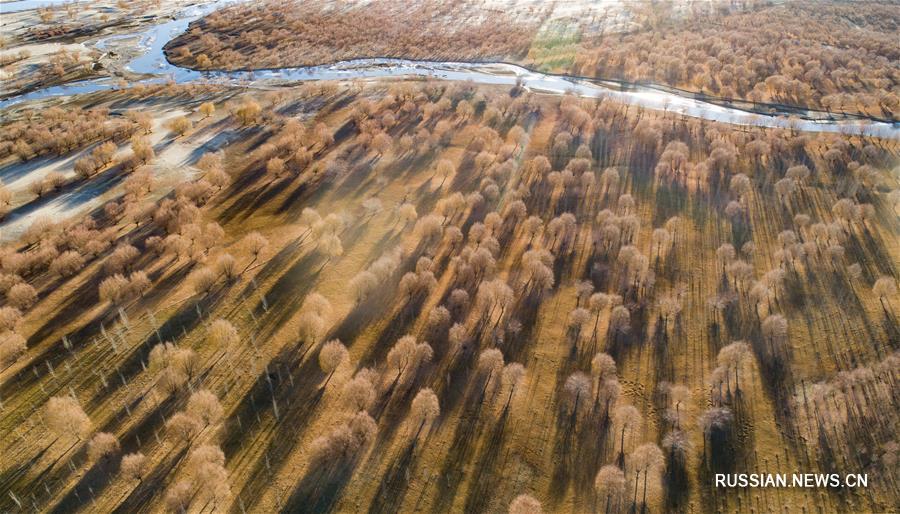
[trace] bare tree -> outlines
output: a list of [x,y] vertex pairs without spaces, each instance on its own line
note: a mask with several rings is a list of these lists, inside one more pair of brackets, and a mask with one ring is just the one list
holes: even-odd
[[440,414],[439,400],[431,388],[423,388],[417,393],[410,406],[410,420],[413,426],[417,426],[416,432],[413,439],[417,439],[425,425],[434,421]]
[[218,503],[227,499],[230,494],[228,483],[228,475],[225,465],[225,455],[218,446],[204,444],[192,450],[189,456],[187,466],[188,470],[200,492],[201,496],[211,499]]
[[509,506],[508,514],[542,514],[543,512],[540,502],[529,494],[522,494],[515,497]]
[[49,268],[50,272],[61,277],[68,277],[75,274],[84,268],[85,260],[79,252],[70,250],[62,253],[52,261]]
[[620,450],[618,460],[621,466],[624,461],[625,451],[625,439],[626,431],[633,433],[639,428],[642,421],[641,413],[636,408],[631,405],[625,404],[616,407],[613,416],[614,423],[620,431]]
[[889,307],[885,300],[887,298],[897,295],[897,287],[896,282],[891,276],[881,276],[875,282],[872,289],[873,293],[878,297],[882,307],[885,312],[889,312]]
[[664,457],[661,451],[657,445],[653,443],[645,443],[637,448],[629,455],[628,462],[628,467],[632,469],[635,473],[635,487],[632,507],[632,511],[636,510],[638,477],[642,471],[644,473],[643,486],[643,497],[642,501],[641,512],[645,512],[647,508],[646,502],[647,498],[648,477],[653,473],[655,482],[659,480],[660,472],[664,463]]
[[312,461],[321,464],[325,464],[336,459],[345,459],[354,457],[365,446],[372,441],[377,433],[377,425],[368,413],[361,411],[353,415],[346,421],[335,426],[329,433],[314,440],[311,445]]
[[739,372],[745,361],[751,353],[750,345],[743,341],[735,341],[721,349],[717,357],[717,363],[725,369],[729,373],[733,368],[734,372],[736,391],[740,391],[739,382]]
[[762,323],[762,329],[763,335],[768,342],[773,356],[777,354],[780,349],[787,343],[788,337],[788,325],[787,320],[782,316],[777,314],[773,314],[766,317]]
[[75,437],[79,442],[89,434],[92,428],[91,421],[75,398],[68,396],[57,396],[49,399],[46,405],[46,411],[44,417],[47,427],[58,437]]
[[26,283],[18,283],[9,288],[6,294],[6,298],[9,305],[22,311],[26,311],[36,303],[37,299],[37,293],[34,287]]
[[483,393],[493,386],[499,383],[500,377],[504,364],[504,360],[503,353],[498,348],[493,348],[482,351],[479,356],[477,365],[479,374],[484,378],[484,384]]
[[733,426],[734,416],[730,409],[722,407],[713,407],[704,412],[699,421],[700,426],[704,434],[704,457],[706,460],[707,452],[707,443],[710,447],[710,457],[714,459],[721,458],[725,452],[730,451],[728,446],[729,436]]
[[374,372],[367,369],[358,371],[352,380],[343,385],[342,392],[342,400],[355,411],[368,410],[374,402],[376,394],[375,388],[373,382],[376,377]]
[[120,451],[120,445],[116,436],[110,433],[102,432],[98,432],[91,440],[88,447],[88,455],[90,460],[95,462],[105,458],[109,458],[116,454]]
[[214,114],[215,110],[215,105],[211,102],[203,102],[199,107],[198,111],[202,114],[204,118],[209,118]]
[[228,321],[224,319],[215,319],[210,325],[208,329],[208,335],[211,343],[220,348],[226,349],[238,343],[240,339],[237,329]]
[[612,309],[609,324],[609,329],[614,335],[614,340],[617,340],[619,334],[625,334],[630,330],[631,314],[627,307],[619,305]]
[[235,111],[234,113],[239,122],[243,125],[247,126],[257,122],[262,110],[260,105],[254,100],[247,98]]
[[188,401],[185,412],[203,422],[204,426],[215,425],[220,421],[223,415],[224,411],[217,396],[208,390],[203,389],[192,393]]
[[409,379],[414,376],[420,365],[431,361],[433,356],[433,352],[430,346],[427,342],[417,342],[413,336],[407,335],[402,337],[396,342],[388,353],[387,360],[388,368],[396,373],[394,380],[395,384]]
[[505,408],[509,406],[517,387],[524,379],[526,372],[524,366],[518,363],[509,363],[503,368],[502,375],[502,382],[509,391]]
[[184,443],[190,443],[196,436],[200,434],[203,429],[203,425],[201,420],[194,416],[185,412],[176,412],[166,423],[167,432],[171,434],[178,440]]
[[580,339],[583,331],[589,326],[592,319],[592,316],[589,310],[581,307],[577,307],[570,312],[568,318],[568,329],[574,332],[574,336],[573,340],[576,345]]
[[168,341],[156,345],[151,350],[149,357],[149,367],[152,372],[158,373],[157,384],[164,392],[171,394],[181,387],[197,374],[199,364],[197,355],[193,350],[186,348],[178,348]]
[[149,470],[149,466],[145,455],[139,452],[123,455],[120,466],[120,471],[123,476],[130,480],[136,480],[140,482]]
[[0,308],[0,331],[16,331],[22,320],[22,311],[13,307],[5,306]]
[[192,272],[189,276],[189,280],[193,287],[194,292],[204,297],[211,293],[218,283],[219,275],[209,267],[203,266]]
[[16,361],[20,356],[26,352],[27,348],[27,343],[25,338],[12,330],[8,330],[0,334],[0,365],[6,366]]
[[580,402],[590,397],[591,387],[591,379],[584,372],[575,372],[568,377],[564,385],[564,389],[567,403],[573,407],[572,416],[577,419]]
[[322,387],[324,389],[336,371],[342,363],[349,360],[349,354],[346,347],[342,344],[340,340],[335,339],[325,343],[319,353],[319,364],[322,371],[328,375]]
[[605,502],[605,514],[609,514],[612,507],[617,510],[624,500],[626,481],[624,473],[620,468],[614,465],[604,465],[598,472],[595,479],[595,488],[599,497]]
[[596,384],[596,389],[595,402],[599,400],[599,395],[604,383],[611,380],[617,380],[617,371],[616,364],[613,358],[606,353],[600,352],[595,355],[591,361],[591,374]]
[[173,485],[167,492],[164,499],[166,507],[169,511],[177,513],[185,513],[190,504],[194,494],[194,487],[191,481],[185,480],[181,480]]
[[188,132],[193,126],[192,122],[185,116],[178,116],[169,121],[167,124],[168,129],[175,135],[175,137],[181,136]]

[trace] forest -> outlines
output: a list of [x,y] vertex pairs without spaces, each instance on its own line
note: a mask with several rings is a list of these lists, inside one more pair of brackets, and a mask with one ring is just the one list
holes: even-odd
[[[897,116],[896,3],[637,3],[614,7],[494,1],[332,3],[315,1],[218,5],[172,20],[173,5],[120,2],[84,8],[112,13],[106,20],[68,6],[5,14],[0,67],[17,80],[0,110],[0,512],[207,512],[652,513],[894,512],[900,498],[897,431],[900,426],[900,134],[889,121]],[[759,126],[722,116],[722,101],[691,112],[603,93],[595,97],[541,87],[532,76],[477,75],[482,82],[441,74],[296,79],[247,71],[376,56],[447,61],[515,62],[533,70],[656,84],[671,95],[706,94],[798,109],[761,114]],[[763,488],[716,487],[716,475],[741,473],[866,474],[868,487]],[[87,82],[66,82],[82,61],[57,62],[50,34],[102,64]],[[102,42],[59,35],[75,19],[102,33]],[[117,20],[149,31],[120,33],[100,25]],[[138,65],[157,50],[156,75]],[[845,113],[839,120],[812,114],[817,110]]]
[[[767,2],[742,2],[743,8],[731,9],[696,3],[678,10],[676,2],[630,5],[628,30],[613,30],[609,8],[588,16],[552,17],[551,9],[528,3],[495,11],[477,2],[458,0],[446,3],[422,0],[403,6],[384,0],[340,7],[325,0],[310,2],[247,3],[216,11],[167,44],[167,57],[176,63],[200,69],[255,69],[322,64],[367,57],[395,57],[432,61],[509,61],[534,69],[580,76],[670,86],[716,98],[785,105],[890,120],[900,120],[900,93],[897,82],[900,48],[895,37],[900,25],[897,3],[792,2],[773,6]],[[452,14],[452,30],[445,29]]]
[[[880,407],[896,401],[898,203],[896,141],[776,130],[747,130],[614,103],[429,81],[389,85],[319,83],[260,95],[172,85],[94,94],[83,107],[32,112],[3,126],[17,150],[5,159],[28,160],[78,151],[90,165],[66,180],[86,182],[106,173],[120,179],[122,192],[89,214],[66,222],[40,217],[3,249],[2,442],[4,509],[73,510],[300,510],[441,511],[582,511],[737,510],[784,502],[797,508],[864,512],[884,509],[896,499],[896,409]],[[714,489],[708,476],[715,472],[762,469],[787,471],[797,468],[869,473],[878,479],[865,493]],[[240,136],[193,162],[196,174],[167,191],[154,181],[154,158],[177,138],[194,143],[223,132]],[[199,97],[185,113],[160,124],[151,118]],[[121,122],[110,124],[107,103],[131,105]],[[57,193],[42,186],[30,203]],[[155,147],[147,142],[153,130],[164,133]]]

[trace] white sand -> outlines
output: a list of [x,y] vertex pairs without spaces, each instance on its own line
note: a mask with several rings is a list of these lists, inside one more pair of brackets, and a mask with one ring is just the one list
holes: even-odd
[[[0,243],[17,238],[38,217],[48,217],[58,222],[87,212],[120,195],[121,185],[104,192],[88,184],[73,191],[57,196],[25,215],[17,217],[12,216],[0,223]],[[193,139],[188,142],[180,138],[169,144],[164,151],[160,152],[149,167],[154,175],[154,190],[151,196],[157,198],[164,196],[180,182],[194,177],[198,170],[188,164],[188,158],[193,150],[207,142],[213,135],[204,140]],[[86,150],[60,159],[50,158],[47,164],[29,171],[8,185],[14,192],[13,208],[22,205],[35,198],[27,189],[29,183],[40,180],[53,170],[62,173],[67,177],[74,176],[73,163]],[[180,111],[154,112],[154,130],[148,137],[152,145],[156,146],[170,137],[165,125],[171,118],[189,113]],[[124,157],[130,153],[128,145],[121,146],[116,155],[116,159]],[[15,174],[15,166],[28,166],[27,162],[14,165],[8,172]]]

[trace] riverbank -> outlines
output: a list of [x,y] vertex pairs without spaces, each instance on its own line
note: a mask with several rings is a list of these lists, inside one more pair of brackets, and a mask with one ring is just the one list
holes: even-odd
[[[344,61],[319,66],[230,71],[199,71],[179,66],[170,61],[166,48],[173,39],[188,29],[192,23],[229,2],[221,0],[182,10],[172,19],[129,34],[118,34],[94,41],[92,46],[103,51],[113,75],[137,82],[173,81],[179,83],[208,80],[224,84],[255,87],[311,81],[419,77],[497,85],[521,86],[534,92],[557,95],[570,93],[589,98],[605,98],[656,110],[676,112],[686,116],[734,124],[818,132],[854,133],[896,139],[900,138],[900,124],[872,118],[803,109],[787,105],[746,102],[697,94],[666,86],[538,72],[511,63],[499,62],[438,62],[375,58]],[[114,88],[120,85],[114,80],[102,79],[69,86],[57,86],[0,101],[0,108],[31,100]]]

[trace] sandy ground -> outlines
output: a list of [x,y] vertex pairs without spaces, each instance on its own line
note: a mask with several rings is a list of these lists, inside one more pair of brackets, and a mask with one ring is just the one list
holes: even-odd
[[[87,184],[73,191],[54,197],[26,215],[7,219],[0,226],[0,242],[15,239],[36,219],[47,216],[58,222],[86,212],[121,194],[121,188],[99,189]],[[181,137],[164,146],[164,150],[158,153],[150,168],[153,172],[156,187],[152,197],[161,197],[170,191],[176,184],[193,176],[197,169],[188,165],[188,157],[198,147],[203,145],[213,135],[209,135],[200,140]],[[34,200],[34,195],[28,191],[28,185],[54,171],[61,173],[68,179],[74,178],[74,162],[81,156],[92,151],[93,146],[62,159],[44,158],[15,164],[0,171],[5,176],[14,175],[16,179],[5,184],[14,194],[12,208],[18,207]],[[154,118],[153,132],[147,137],[156,149],[170,140],[171,136],[165,126],[170,119],[190,113],[177,110],[152,111]],[[116,155],[116,159],[122,159],[130,153],[129,145],[122,145]]]
[[87,52],[88,50],[84,43],[75,43],[69,44],[54,42],[49,43],[30,43],[0,50],[0,58],[17,55],[21,51],[26,51],[30,54],[29,58],[18,62],[24,64],[31,63],[31,59],[39,59],[60,51],[64,50],[68,52]]
[[[103,0],[95,2],[82,2],[74,6],[68,4],[51,7],[55,17],[47,23],[42,21],[37,10],[31,10],[7,13],[0,17],[0,29],[5,45],[0,52],[0,56],[14,55],[24,50],[32,54],[29,58],[15,63],[0,71],[0,77],[5,81],[28,71],[28,67],[46,63],[53,54],[60,50],[79,51],[84,56],[102,65],[104,69],[96,72],[96,76],[111,75],[129,75],[121,69],[120,62],[127,62],[130,53],[125,45],[113,45],[108,49],[119,52],[114,56],[105,50],[95,49],[94,45],[98,40],[117,34],[134,32],[138,27],[154,24],[168,19],[186,7],[206,3],[187,0],[165,0],[158,2],[141,1],[126,2],[122,8],[119,2],[112,0]],[[24,40],[29,30],[51,28],[58,25],[81,27],[91,30],[91,34],[79,37],[75,40],[57,41],[46,43],[32,43]],[[92,27],[104,27],[95,33]]]

